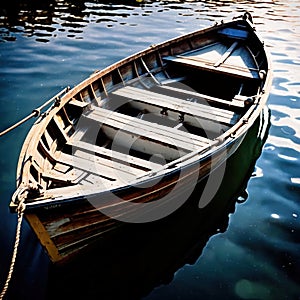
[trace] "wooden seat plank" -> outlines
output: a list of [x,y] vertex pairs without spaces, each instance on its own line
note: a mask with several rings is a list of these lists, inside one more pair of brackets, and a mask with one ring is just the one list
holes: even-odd
[[182,95],[187,98],[193,98],[199,101],[202,101],[207,102],[212,104],[217,104],[232,110],[239,110],[244,107],[244,105],[242,101],[238,103],[231,101],[226,100],[210,96],[193,91],[185,90],[181,88],[177,88],[172,86],[164,85],[159,85],[161,86],[157,86],[162,90],[164,90],[167,92],[169,91],[178,93],[178,95]]
[[98,175],[98,176],[112,179],[112,181],[127,180],[132,180],[141,175],[145,174],[145,171],[139,170],[141,169],[132,168],[123,164],[122,165],[116,162],[101,158],[91,154],[89,155],[89,159],[87,155],[83,158],[75,155],[69,155],[62,152],[58,161],[84,171],[88,173]]
[[79,150],[86,151],[96,153],[109,158],[115,161],[121,162],[126,165],[130,165],[139,167],[144,169],[153,170],[153,169],[161,167],[161,165],[157,163],[150,161],[145,160],[135,157],[131,155],[127,155],[123,153],[104,148],[104,147],[99,146],[95,145],[82,141],[76,141],[76,143],[72,146],[76,149],[81,149]]
[[85,116],[98,122],[111,127],[150,139],[167,145],[169,140],[173,140],[175,142],[171,145],[175,145],[176,147],[190,151],[193,151],[200,147],[211,145],[212,141],[210,140],[193,134],[178,130],[174,128],[152,123],[144,120],[122,114],[97,107],[95,107],[94,110],[87,114]]
[[[54,156],[45,146],[41,140],[40,144],[41,150],[45,152],[47,156],[57,163],[65,165],[84,171],[89,174],[93,174],[109,179],[113,181],[118,181],[123,178],[127,180],[131,180],[146,173],[147,171],[132,167],[128,164],[123,164],[109,159],[105,159],[89,153],[85,152],[83,155],[75,150],[73,155],[62,152]],[[65,177],[71,180],[74,179],[67,175],[66,173]],[[51,172],[50,174],[49,172],[48,177],[51,177]],[[60,181],[64,178],[60,177]],[[54,176],[51,178],[55,179]]]
[[238,45],[238,43],[236,40],[227,50],[221,57],[214,65],[214,67],[218,67],[225,62],[227,58],[231,55]]
[[69,101],[69,105],[70,104],[74,106],[81,107],[79,108],[84,108],[88,106],[89,104],[88,102],[80,101],[73,98]]
[[[113,177],[115,174],[111,172],[107,166],[101,166],[95,161],[90,161],[80,158],[61,152],[52,153],[44,144],[42,139],[39,144],[40,149],[44,152],[48,159],[49,159],[55,163],[53,171],[45,172],[44,178],[54,179],[54,180],[58,179],[61,181],[67,181],[69,180],[73,183],[79,183],[80,179],[81,178],[91,173],[110,181],[114,181],[116,177]],[[54,175],[57,174],[61,172],[61,176]],[[67,168],[62,167],[67,165]]]
[[244,67],[235,65],[223,64],[217,67],[214,66],[215,62],[207,61],[196,56],[183,56],[177,55],[179,56],[167,56],[162,59],[169,62],[183,65],[205,70],[208,70],[217,73],[222,73],[230,76],[234,76],[247,79],[259,79],[258,70],[257,69],[253,70],[249,70],[249,68]]
[[126,86],[117,90],[112,93],[115,95],[125,97],[134,101],[138,101],[174,111],[180,113],[187,114],[196,117],[208,120],[222,123],[228,125],[234,125],[237,121],[239,117],[237,113],[223,109],[212,107],[208,105],[191,102],[181,99],[162,94],[144,90],[130,86]]

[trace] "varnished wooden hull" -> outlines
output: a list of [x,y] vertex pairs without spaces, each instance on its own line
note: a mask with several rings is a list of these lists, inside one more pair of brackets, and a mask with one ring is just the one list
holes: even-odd
[[[199,31],[156,45],[116,63],[102,71],[98,71],[56,100],[46,113],[41,115],[27,136],[20,155],[17,176],[18,189],[13,198],[11,208],[17,207],[20,194],[26,191],[26,218],[48,253],[53,262],[65,261],[100,239],[112,234],[121,226],[131,223],[154,222],[171,214],[186,202],[200,180],[208,180],[211,173],[225,164],[226,160],[234,153],[253,124],[259,118],[267,100],[271,82],[270,65],[263,45],[247,20],[238,20]],[[210,190],[206,198],[200,199],[199,208],[204,208],[214,196]],[[215,182],[216,190],[220,183]]]

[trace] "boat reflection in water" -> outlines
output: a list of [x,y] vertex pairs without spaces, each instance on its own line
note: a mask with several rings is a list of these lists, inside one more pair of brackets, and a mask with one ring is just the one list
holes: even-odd
[[[212,235],[226,231],[229,219],[229,214],[234,212],[236,203],[241,195],[245,196],[245,190],[257,159],[259,157],[268,132],[269,124],[269,112],[266,107],[260,117],[250,130],[236,153],[227,161],[225,175],[218,191],[212,201],[205,207],[201,209],[198,206],[202,190],[205,185],[204,181],[199,184],[188,201],[174,213],[166,218],[150,223],[128,225],[123,231],[101,241],[97,246],[68,265],[60,266],[51,266],[49,272],[48,297],[52,299],[64,297],[80,299],[100,298],[105,299],[138,299],[150,293],[152,289],[159,285],[169,283],[172,279],[175,272],[186,264],[194,264],[201,254],[207,242]],[[213,176],[218,176],[217,170]]]

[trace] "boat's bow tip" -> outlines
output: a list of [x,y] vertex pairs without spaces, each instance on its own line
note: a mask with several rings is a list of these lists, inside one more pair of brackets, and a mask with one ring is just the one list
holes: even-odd
[[245,11],[244,15],[241,17],[245,20],[249,20],[248,21],[253,24],[253,19],[251,13],[249,11]]
[[250,12],[246,10],[242,15],[240,15],[233,17],[233,20],[240,19],[245,20],[243,21],[248,21],[249,23],[254,24],[253,22],[253,18]]

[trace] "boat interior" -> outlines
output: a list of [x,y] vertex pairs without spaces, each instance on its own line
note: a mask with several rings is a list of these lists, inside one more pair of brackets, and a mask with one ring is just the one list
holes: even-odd
[[180,165],[186,155],[193,153],[200,155],[220,142],[219,138],[237,123],[255,101],[255,97],[260,91],[262,83],[261,72],[264,68],[264,60],[259,48],[250,48],[249,34],[241,25],[240,28],[226,28],[215,37],[209,34],[199,37],[191,37],[185,41],[137,56],[110,69],[105,71],[94,80],[90,80],[68,99],[66,103],[51,119],[41,136],[30,169],[30,180],[37,183],[54,195],[64,186],[66,193],[75,191],[77,186],[90,189],[93,185],[104,189],[127,185],[137,179],[150,174],[166,166],[170,168]]

